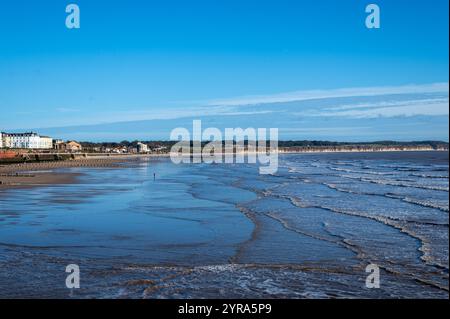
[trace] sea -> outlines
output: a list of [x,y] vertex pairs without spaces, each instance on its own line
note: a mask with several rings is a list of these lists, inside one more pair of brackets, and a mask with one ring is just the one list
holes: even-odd
[[[174,164],[167,158],[143,158],[108,168],[66,168],[54,171],[79,173],[76,183],[19,189],[0,190],[0,298],[7,298],[270,298],[449,298],[449,167],[448,152],[429,152],[331,153],[280,155],[278,172],[270,175],[261,175],[256,164]],[[68,265],[79,266],[79,288],[67,287]],[[374,288],[374,275],[378,283]]]

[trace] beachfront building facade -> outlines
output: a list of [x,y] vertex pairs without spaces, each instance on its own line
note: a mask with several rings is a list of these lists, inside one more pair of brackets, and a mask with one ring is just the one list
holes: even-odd
[[148,145],[144,144],[145,143],[138,142],[136,148],[137,148],[137,152],[140,153],[146,153],[150,150],[149,149]]
[[53,139],[53,149],[56,150],[63,150],[64,144],[65,144],[63,140],[59,139]]
[[1,142],[0,147],[4,148],[27,149],[53,149],[53,142],[52,138],[45,136],[41,136],[38,134],[33,132],[19,133],[7,133],[1,132]]
[[52,149],[53,147],[53,139],[51,137],[45,136],[40,136],[39,143],[39,148],[42,149]]
[[82,145],[74,141],[71,141],[65,142],[61,140],[54,140],[53,144],[53,148],[58,151],[73,153],[80,152],[82,149]]
[[70,141],[66,143],[66,151],[73,152],[80,152],[82,150],[82,146],[78,143],[74,141]]
[[40,136],[36,133],[30,132],[28,133],[3,133],[4,147],[8,148],[27,149],[38,149],[40,145]]

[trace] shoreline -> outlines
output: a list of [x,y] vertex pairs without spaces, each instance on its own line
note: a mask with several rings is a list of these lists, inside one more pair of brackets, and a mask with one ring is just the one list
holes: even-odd
[[[111,155],[91,155],[83,154],[83,157],[79,157],[75,159],[54,161],[30,162],[7,164],[0,163],[0,190],[16,188],[24,188],[51,185],[58,185],[76,183],[80,173],[70,172],[59,172],[55,173],[55,169],[84,167],[99,168],[112,168],[119,167],[120,164],[127,163],[143,158],[166,158],[170,157],[170,153],[165,153],[161,154]],[[340,150],[326,151],[322,150],[300,151],[278,151],[278,155],[300,154],[304,154],[363,153],[404,152],[448,152],[448,150],[422,149],[395,150],[390,149],[388,150]],[[201,156],[201,154],[194,154],[190,156]],[[221,155],[226,155],[231,153],[221,153]],[[244,152],[247,156],[250,152]],[[265,153],[263,152],[253,152],[256,153]]]
[[[149,154],[142,154],[106,155],[82,153],[78,158],[67,160],[34,161],[15,163],[4,163],[0,161],[0,174],[17,173],[28,171],[49,170],[61,168],[84,167],[105,167],[114,168],[119,164],[143,158],[169,158],[171,153]],[[290,154],[301,154],[342,153],[381,153],[404,152],[448,152],[448,149],[404,149],[362,150],[343,150],[304,150],[300,151],[292,150],[278,150],[278,152],[271,152],[279,155]],[[268,154],[270,152],[245,152],[232,153],[220,152],[215,153],[216,156],[234,155],[239,154],[239,155],[258,154],[264,153]],[[202,153],[193,153],[189,156],[202,156]],[[183,154],[177,156],[188,156]]]

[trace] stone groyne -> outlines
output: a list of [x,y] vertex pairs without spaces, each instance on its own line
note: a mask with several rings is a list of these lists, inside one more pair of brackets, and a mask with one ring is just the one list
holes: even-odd
[[73,160],[87,157],[86,154],[52,153],[39,153],[41,154],[19,152],[11,151],[0,151],[0,164],[28,163],[29,162],[39,162],[60,161]]

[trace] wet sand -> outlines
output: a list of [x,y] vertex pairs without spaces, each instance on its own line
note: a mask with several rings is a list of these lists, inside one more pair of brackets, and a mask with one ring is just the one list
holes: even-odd
[[73,173],[60,173],[44,172],[46,173],[24,174],[0,174],[0,189],[23,188],[40,186],[51,185],[64,184],[68,184],[75,183],[79,174]]
[[53,172],[52,170],[63,168],[86,167],[101,167],[108,168],[116,167],[121,163],[131,161],[138,158],[129,156],[108,157],[89,157],[81,159],[62,161],[14,164],[0,165],[0,189],[31,187],[58,184],[68,184],[76,182],[79,173],[57,172]]

